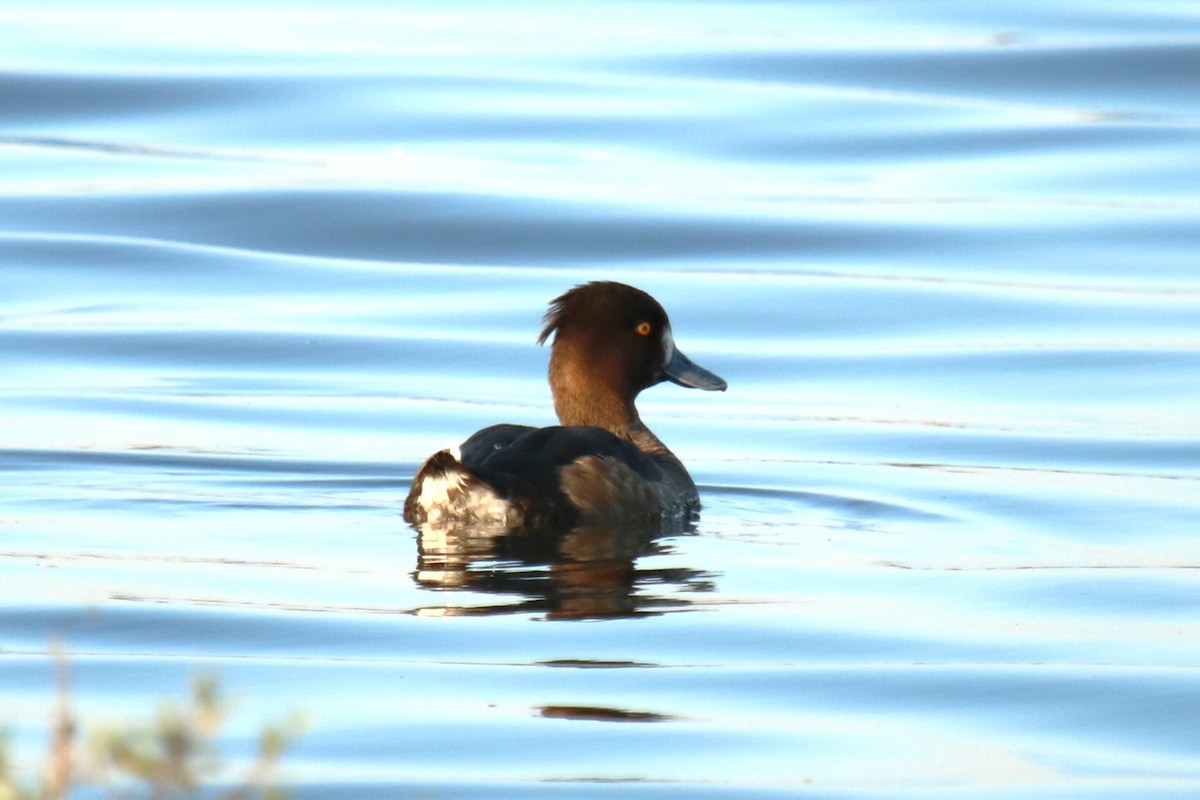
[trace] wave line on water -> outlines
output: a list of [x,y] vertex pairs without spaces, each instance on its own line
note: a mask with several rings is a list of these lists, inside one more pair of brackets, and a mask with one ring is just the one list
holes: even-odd
[[61,562],[85,562],[98,561],[111,563],[154,564],[168,566],[179,565],[223,567],[247,567],[257,569],[272,569],[306,571],[352,575],[388,574],[386,570],[382,571],[361,567],[337,566],[327,561],[307,563],[278,560],[259,560],[240,558],[173,555],[155,555],[122,551],[109,552],[87,551],[62,552],[48,551],[11,551],[0,551],[0,559],[30,561],[42,563]]
[[310,160],[301,160],[293,156],[281,157],[276,150],[214,149],[188,148],[163,145],[103,140],[95,140],[47,136],[10,136],[0,136],[0,147],[20,147],[73,152],[91,152],[109,155],[244,162],[289,164],[310,166],[317,162]]
[[964,566],[956,565],[920,565],[895,561],[878,561],[879,566],[910,571],[941,572],[1007,572],[1040,571],[1054,572],[1059,571],[1159,571],[1166,572],[1200,570],[1200,563],[1138,563],[1116,564],[1095,563],[1089,564],[1029,564]]

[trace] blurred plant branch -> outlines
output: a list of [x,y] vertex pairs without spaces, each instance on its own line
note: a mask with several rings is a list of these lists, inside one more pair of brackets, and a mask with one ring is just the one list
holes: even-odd
[[[229,713],[229,704],[213,675],[193,678],[191,699],[184,705],[164,701],[152,720],[100,727],[92,731],[82,747],[77,741],[77,728],[72,709],[69,665],[61,647],[53,646],[57,698],[41,785],[24,783],[14,772],[7,736],[0,736],[0,800],[67,800],[72,786],[104,785],[112,798],[147,797],[156,800],[182,800],[203,795],[221,800],[283,800],[288,794],[272,784],[280,760],[306,726],[299,714],[265,727],[260,734],[257,755],[238,783],[227,784],[228,772],[215,744]],[[215,795],[217,786],[230,785]]]

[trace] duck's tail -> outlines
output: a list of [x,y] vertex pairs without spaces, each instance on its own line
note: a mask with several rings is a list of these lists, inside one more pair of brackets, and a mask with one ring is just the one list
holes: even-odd
[[501,497],[491,485],[481,479],[461,461],[457,452],[449,449],[437,452],[428,459],[415,476],[404,506],[404,519],[413,524],[441,525],[451,523],[469,523],[512,524],[510,504]]

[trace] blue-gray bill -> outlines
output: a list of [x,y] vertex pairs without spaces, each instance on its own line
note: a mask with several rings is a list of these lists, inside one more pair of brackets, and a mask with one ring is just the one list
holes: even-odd
[[678,349],[674,349],[670,360],[662,370],[662,378],[682,386],[707,390],[715,390],[724,391],[727,387],[726,381],[715,374],[696,364],[687,357]]

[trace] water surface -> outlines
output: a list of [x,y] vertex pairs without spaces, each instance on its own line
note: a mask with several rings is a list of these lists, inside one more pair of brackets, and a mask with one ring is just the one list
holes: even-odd
[[[1199,103],[1200,19],[1191,4],[1019,3],[992,8],[936,3],[651,3],[564,4],[69,4],[0,7],[7,43],[0,61],[0,461],[0,712],[20,765],[36,773],[53,703],[52,642],[68,648],[80,721],[145,716],[199,673],[216,672],[238,703],[224,752],[246,756],[262,723],[302,709],[312,723],[283,764],[296,798],[1193,797],[1200,788],[1200,499]],[[634,282],[664,302],[681,348],[731,384],[721,396],[660,386],[641,396],[641,415],[694,472],[705,502],[700,520],[682,529],[589,531],[553,539],[421,538],[399,518],[410,477],[427,454],[497,420],[541,425],[553,420],[537,333],[548,300],[593,278]]]

